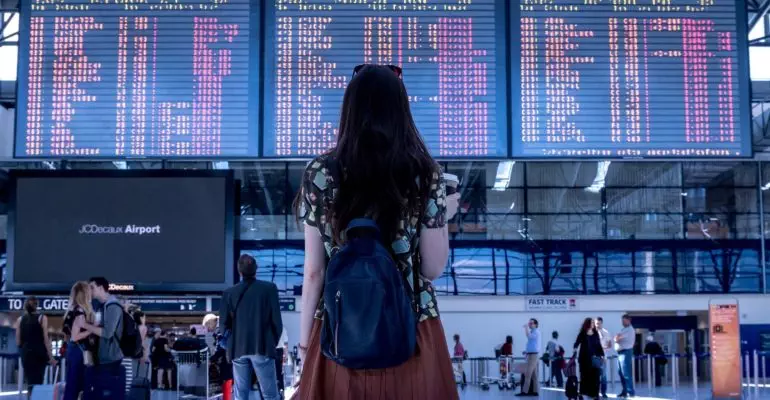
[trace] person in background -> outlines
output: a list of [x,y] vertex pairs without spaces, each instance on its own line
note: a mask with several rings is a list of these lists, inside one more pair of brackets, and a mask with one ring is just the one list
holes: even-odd
[[[605,359],[609,359],[610,357],[615,356],[613,341],[613,339],[608,330],[603,327],[603,317],[597,317],[594,322],[596,327],[605,356]],[[607,399],[608,397],[606,393],[608,384],[607,377],[608,373],[607,369],[608,363],[604,362],[600,371],[600,394],[603,399]],[[608,364],[612,366],[612,363]]]
[[600,365],[604,363],[604,354],[599,336],[594,325],[594,321],[590,318],[586,318],[582,326],[574,344],[574,349],[578,356],[578,360],[580,371],[580,395],[587,396],[592,399],[598,399],[599,395],[600,377],[599,378]]
[[465,354],[465,350],[463,345],[460,340],[460,335],[456,333],[453,337],[454,343],[453,353],[453,357],[458,358],[464,358]]
[[63,319],[63,332],[69,339],[65,356],[66,364],[66,381],[63,400],[77,400],[85,385],[85,371],[86,365],[93,365],[97,338],[83,328],[85,322],[94,323],[94,316],[91,292],[88,282],[82,281],[75,283],[71,290],[68,309]]
[[564,349],[558,342],[559,335],[557,331],[552,331],[552,339],[547,343],[546,350],[548,357],[548,361],[550,364],[551,376],[548,382],[550,386],[555,377],[557,387],[561,388],[563,385],[563,371],[562,371],[564,364]]
[[513,356],[513,337],[509,335],[510,336],[506,336],[505,342],[503,344],[500,350],[500,355],[504,357],[509,357]]
[[617,396],[622,398],[629,397],[635,396],[632,367],[634,356],[633,351],[636,338],[635,330],[631,323],[633,319],[627,314],[623,314],[622,319],[623,328],[614,338],[618,355],[618,360],[619,374],[622,386],[622,392]]
[[181,351],[188,352],[199,351],[206,348],[205,341],[198,337],[198,333],[196,327],[191,327],[190,330],[181,337],[174,342],[171,348],[176,351]]
[[277,286],[271,282],[256,280],[257,268],[256,260],[251,255],[243,254],[238,261],[238,269],[242,281],[224,292],[222,297],[220,315],[222,326],[230,330],[231,334],[227,341],[227,359],[232,360],[236,400],[248,400],[252,391],[252,373],[256,374],[262,397],[266,400],[276,400],[280,398],[275,364],[276,350],[283,328],[280,310]]
[[669,361],[664,357],[665,355],[663,349],[660,344],[656,342],[653,335],[650,335],[646,337],[647,342],[644,348],[644,354],[651,356],[654,360],[655,387],[659,387],[663,384],[661,382],[662,374],[662,369]]
[[204,316],[202,323],[206,330],[204,337],[204,340],[209,350],[209,354],[213,357],[216,352],[216,333],[218,322],[218,317],[213,314],[208,314]]
[[524,332],[527,339],[525,354],[527,361],[524,380],[521,393],[516,396],[530,396],[537,397],[539,390],[538,367],[538,357],[541,346],[541,337],[539,329],[539,324],[537,320],[533,318],[524,326]]
[[124,357],[119,343],[123,325],[123,305],[109,291],[109,282],[104,277],[96,277],[89,279],[92,295],[101,305],[100,315],[101,319],[97,317],[94,325],[87,322],[83,324],[84,329],[99,337],[99,341],[97,358],[98,362],[93,366],[87,367],[85,373],[85,390],[84,394],[85,400],[94,399],[100,399],[121,400],[125,398],[126,390],[126,371],[122,364]]
[[[166,335],[164,331],[158,331],[157,335],[152,344],[151,353],[157,368],[157,389],[164,390],[171,387],[172,381],[173,364],[168,337]],[[168,379],[164,382],[164,377]],[[167,381],[168,386],[165,385]]]
[[33,386],[43,384],[45,369],[48,364],[54,365],[55,361],[52,356],[51,344],[48,334],[48,320],[45,315],[38,313],[38,298],[31,296],[25,299],[23,315],[17,319],[15,325],[17,346],[19,346],[22,365],[24,370],[24,377],[27,384],[27,397],[31,398]]
[[460,372],[462,376],[462,385],[467,385],[467,378],[463,368],[463,360],[467,359],[467,354],[462,343],[461,343],[459,334],[455,334],[453,337],[455,343],[453,350],[453,363],[458,366]]
[[[445,334],[441,323],[433,281],[445,271],[449,249],[447,221],[454,217],[458,209],[459,193],[448,195],[440,165],[432,158],[415,125],[399,66],[363,65],[355,68],[343,98],[336,146],[310,163],[304,174],[295,206],[296,216],[304,224],[305,256],[299,343],[299,348],[304,364],[299,390],[301,400],[322,397],[336,400],[374,398],[387,389],[393,398],[420,398],[449,400],[458,398]],[[345,368],[324,357],[321,351],[321,295],[324,290],[327,260],[334,248],[344,243],[344,228],[354,219],[365,215],[374,216],[383,242],[392,244],[397,266],[403,275],[407,289],[416,289],[418,321],[416,341],[420,351],[403,364],[389,369],[360,371]],[[408,381],[416,384],[395,384]]]
[[149,379],[150,375],[149,367],[150,343],[152,338],[148,337],[148,328],[146,324],[146,316],[142,311],[138,309],[134,311],[132,315],[137,325],[141,339],[143,351],[142,352],[142,357],[139,359],[132,360],[132,367],[134,380],[137,381],[137,378],[142,378]]

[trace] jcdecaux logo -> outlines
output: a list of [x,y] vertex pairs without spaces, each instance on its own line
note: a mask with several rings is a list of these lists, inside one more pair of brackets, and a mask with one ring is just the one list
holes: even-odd
[[85,224],[80,227],[78,233],[81,235],[156,235],[161,233],[161,225],[145,226],[131,224],[116,226],[106,226],[94,224]]

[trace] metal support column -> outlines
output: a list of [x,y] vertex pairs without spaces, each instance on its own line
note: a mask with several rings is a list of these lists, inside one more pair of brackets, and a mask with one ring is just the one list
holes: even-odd
[[[762,285],[762,292],[767,295],[767,284],[766,277],[767,273],[766,268],[767,261],[766,246],[765,223],[763,194],[762,186],[764,185],[763,181],[762,164],[761,162],[757,162],[758,180],[757,190],[758,194],[760,226],[760,236],[761,244],[760,248],[761,252],[761,277],[760,281]],[[770,0],[767,0],[767,3],[770,3]]]

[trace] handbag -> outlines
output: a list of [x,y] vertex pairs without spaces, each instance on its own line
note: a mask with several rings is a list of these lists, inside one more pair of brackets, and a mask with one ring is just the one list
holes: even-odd
[[592,360],[592,366],[597,369],[599,369],[603,368],[604,364],[604,360],[601,357],[597,356],[592,356],[591,362]]

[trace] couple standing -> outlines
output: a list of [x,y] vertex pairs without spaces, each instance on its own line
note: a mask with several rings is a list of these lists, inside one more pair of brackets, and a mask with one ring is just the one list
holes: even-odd
[[[618,334],[613,337],[603,326],[603,320],[600,316],[594,320],[594,325],[595,331],[598,335],[603,353],[605,357],[610,357],[617,350],[618,364],[618,370],[620,381],[622,386],[622,390],[618,397],[623,398],[635,396],[632,367],[634,355],[634,348],[636,336],[634,328],[631,323],[631,317],[627,314],[622,317],[623,328]],[[600,386],[600,393],[602,398],[608,398],[606,393],[607,389],[607,374],[606,365],[603,361],[599,370]]]

